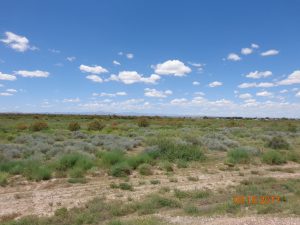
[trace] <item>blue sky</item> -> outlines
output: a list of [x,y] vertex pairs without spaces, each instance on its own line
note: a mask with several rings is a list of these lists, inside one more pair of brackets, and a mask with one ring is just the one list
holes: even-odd
[[229,116],[241,116],[300,117],[300,2],[295,0],[283,1],[164,1],[154,0],[67,1],[50,0],[46,1],[20,1],[13,0],[0,2],[0,112],[100,112],[123,113],[129,112],[147,114]]

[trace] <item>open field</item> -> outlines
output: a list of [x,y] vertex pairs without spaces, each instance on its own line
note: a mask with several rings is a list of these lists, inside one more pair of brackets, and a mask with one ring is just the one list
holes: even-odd
[[[166,224],[300,224],[300,121],[284,119],[272,120],[205,118],[186,118],[64,115],[24,115],[2,114],[0,118],[0,212],[1,224]],[[235,201],[237,196],[245,196],[246,202],[239,204]],[[266,202],[260,202],[262,196],[277,198]],[[248,202],[248,196],[257,198],[257,202]]]

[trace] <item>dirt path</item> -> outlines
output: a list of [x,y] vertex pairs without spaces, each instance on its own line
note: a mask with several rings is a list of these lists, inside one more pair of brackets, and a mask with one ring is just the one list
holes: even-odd
[[[87,184],[68,184],[65,179],[56,179],[35,183],[25,182],[27,181],[18,182],[12,187],[0,187],[0,217],[12,215],[21,216],[34,214],[35,215],[51,215],[57,208],[64,207],[70,208],[72,207],[81,206],[86,202],[96,197],[104,197],[107,199],[126,199],[130,197],[133,199],[137,199],[149,193],[154,192],[162,187],[170,187],[171,189],[175,187],[182,190],[201,189],[205,188],[213,190],[220,188],[225,188],[230,185],[238,185],[240,181],[250,177],[258,177],[295,178],[300,178],[300,164],[288,163],[280,168],[293,168],[295,173],[287,173],[278,171],[272,172],[267,170],[270,166],[252,167],[238,171],[222,171],[212,167],[209,173],[205,172],[201,169],[196,170],[191,168],[178,170],[173,177],[179,181],[175,183],[170,182],[170,176],[165,175],[165,172],[157,170],[155,175],[143,177],[136,173],[131,175],[130,180],[134,187],[133,192],[110,188],[110,183],[113,182],[117,183],[123,181],[106,175],[97,177],[90,178]],[[160,185],[152,185],[149,181],[155,179],[160,181]],[[199,181],[190,181],[187,176],[198,177]],[[207,224],[235,224],[228,219],[229,223],[204,223]],[[197,224],[199,223],[187,222],[192,219],[186,219],[187,223],[180,223],[183,224]],[[259,171],[259,175],[250,173],[255,169]],[[253,224],[249,222],[245,219],[245,224]],[[140,184],[141,181],[146,181],[146,184]],[[241,176],[241,171],[245,176]]]

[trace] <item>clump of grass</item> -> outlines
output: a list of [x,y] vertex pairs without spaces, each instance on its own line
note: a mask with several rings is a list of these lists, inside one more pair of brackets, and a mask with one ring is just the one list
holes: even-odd
[[188,166],[188,165],[187,161],[183,160],[180,160],[180,159],[176,161],[176,164],[178,168],[187,168]]
[[173,172],[174,170],[172,163],[171,163],[167,161],[163,161],[159,163],[159,168],[166,171],[167,172]]
[[152,165],[146,164],[141,164],[138,168],[139,173],[142,175],[147,175],[145,176],[152,175],[153,173],[151,166]]
[[8,182],[7,180],[9,175],[8,173],[4,172],[0,172],[0,186],[6,186]]
[[176,143],[176,142],[169,139],[157,138],[159,139],[156,139],[152,140],[152,145],[153,144],[157,146],[157,150],[150,151],[149,153],[151,157],[167,160],[173,162],[179,159],[186,161],[200,161],[205,159],[205,157],[203,151],[197,146],[191,144],[181,143]]
[[250,156],[248,152],[243,150],[243,149],[238,148],[236,149],[230,150],[227,154],[227,162],[229,163],[236,164],[241,163],[245,164],[250,162]]
[[281,136],[276,136],[274,137],[270,140],[268,141],[267,145],[269,148],[276,149],[290,149],[290,145],[286,139],[285,139]]
[[144,164],[151,164],[151,166],[154,162],[152,158],[146,153],[140,153],[142,154],[134,155],[129,157],[128,156],[126,160],[129,165],[134,169],[136,169],[139,165]]
[[77,122],[70,122],[68,126],[68,129],[71,131],[76,131],[80,130],[81,127],[79,123]]
[[150,180],[150,182],[153,186],[154,185],[160,184],[160,181],[158,180]]
[[125,182],[124,183],[120,183],[118,187],[123,190],[126,190],[133,191],[133,187],[132,184]]
[[145,118],[139,118],[137,124],[138,122],[138,126],[141,127],[148,127],[150,125],[149,121]]
[[43,121],[39,121],[37,122],[36,122],[32,124],[31,123],[30,129],[33,131],[40,131],[45,130],[49,128],[48,123]]
[[106,152],[102,153],[101,158],[103,164],[107,166],[112,166],[118,163],[124,162],[125,160],[125,156],[123,151],[113,150],[115,151]]
[[195,181],[193,182],[199,181],[199,178],[197,177],[189,176],[186,178],[190,181]]
[[178,179],[174,177],[168,179],[170,180],[168,181],[176,183],[178,182]]
[[265,152],[262,157],[262,161],[265,163],[273,165],[273,164],[277,165],[286,163],[286,159],[284,155],[283,155],[279,152],[274,150],[270,150],[266,152]]
[[196,206],[192,205],[189,205],[185,207],[184,210],[187,214],[191,215],[195,215],[199,214],[199,210]]
[[198,199],[207,198],[210,194],[210,192],[205,190],[197,190],[187,191],[183,191],[178,189],[174,189],[174,196],[177,198],[182,199],[187,198]]
[[106,125],[102,122],[98,120],[95,120],[89,123],[88,124],[88,130],[93,131],[101,131],[105,126]]
[[118,163],[112,166],[110,170],[110,174],[113,176],[118,177],[125,177],[131,174],[132,169],[128,164],[127,162],[120,162],[122,163]]

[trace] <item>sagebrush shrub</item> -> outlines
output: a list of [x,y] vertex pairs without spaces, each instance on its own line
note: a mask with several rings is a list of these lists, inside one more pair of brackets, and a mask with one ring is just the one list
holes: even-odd
[[102,122],[98,120],[95,120],[89,123],[88,124],[88,130],[95,131],[101,131],[105,126],[106,125]]
[[43,121],[38,121],[40,122],[36,122],[32,124],[31,125],[30,127],[32,131],[38,131],[45,130],[49,128],[48,123],[47,123]]
[[268,147],[275,149],[289,149],[290,147],[290,145],[287,140],[286,140],[281,136],[276,136],[272,138],[267,144]]
[[79,123],[77,122],[70,122],[68,126],[68,129],[71,131],[76,131],[80,130],[81,127]]

